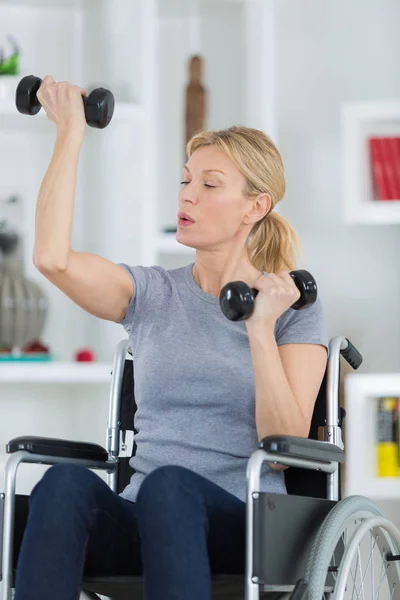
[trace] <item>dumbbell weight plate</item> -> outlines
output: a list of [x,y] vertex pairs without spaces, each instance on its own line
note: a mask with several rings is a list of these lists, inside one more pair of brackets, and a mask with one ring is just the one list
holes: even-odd
[[32,116],[37,114],[41,109],[41,105],[37,98],[37,91],[38,91],[43,80],[38,77],[31,75],[22,78],[16,89],[16,94],[15,103],[18,111],[22,114],[30,115]]
[[235,281],[227,284],[223,287],[220,293],[220,304],[222,311],[227,318],[233,321],[236,321],[246,319],[251,316],[254,308],[254,300],[258,292],[258,290],[251,288],[243,281]]
[[300,298],[293,304],[291,308],[295,310],[302,310],[315,303],[318,293],[317,285],[315,279],[308,271],[304,270],[297,270],[295,271],[289,272],[301,294]]
[[115,101],[112,92],[103,88],[95,88],[87,97],[83,97],[83,99],[85,110],[85,115],[87,123],[90,126],[101,129],[105,128],[111,121],[114,111]]

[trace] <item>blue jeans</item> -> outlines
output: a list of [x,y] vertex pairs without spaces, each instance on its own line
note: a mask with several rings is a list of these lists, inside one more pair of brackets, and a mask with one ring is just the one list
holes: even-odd
[[160,467],[148,475],[141,486],[135,504],[118,496],[95,473],[84,467],[73,465],[58,465],[50,468],[33,490],[30,499],[29,516],[17,564],[16,589],[15,600],[78,600],[83,575],[145,575],[145,600],[211,600],[211,573],[244,573],[245,561],[245,503],[210,481],[187,469],[177,466]]

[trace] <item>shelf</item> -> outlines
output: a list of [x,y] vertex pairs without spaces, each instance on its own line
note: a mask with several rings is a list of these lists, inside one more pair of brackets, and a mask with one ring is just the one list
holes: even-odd
[[345,423],[345,450],[346,454],[345,467],[345,496],[359,494],[379,500],[400,498],[400,477],[380,478],[376,477],[376,399],[381,396],[400,396],[400,373],[368,373],[364,374],[354,373],[349,373],[344,378],[346,418]]
[[375,500],[399,500],[400,496],[400,477],[386,478],[378,478],[370,478],[363,483],[358,484],[356,488],[351,486],[346,491],[346,496],[353,495],[360,495],[368,497]]
[[20,6],[30,8],[30,7],[37,8],[66,8],[75,9],[81,7],[81,0],[0,0],[0,6],[12,5],[16,6]]
[[390,201],[372,201],[363,203],[358,212],[351,210],[351,212],[347,211],[345,221],[350,224],[380,225],[387,224],[400,224],[400,201],[392,200]]
[[157,242],[157,249],[159,252],[170,253],[183,254],[194,253],[195,249],[184,245],[177,242],[175,233],[165,233],[159,235]]
[[343,186],[342,211],[344,221],[348,224],[400,224],[400,200],[380,201],[373,198],[373,183],[367,137],[374,136],[400,136],[400,101],[389,100],[388,101],[357,103],[346,103],[342,105],[342,182]]
[[220,7],[228,9],[229,11],[230,5],[246,5],[259,2],[261,0],[158,0],[157,3],[158,15],[162,18],[176,18],[195,17],[206,10]]
[[56,362],[40,364],[36,363],[29,364],[25,363],[4,363],[0,364],[0,383],[11,383],[15,384],[26,383],[35,383],[39,384],[46,383],[104,383],[111,384],[112,363],[88,363]]

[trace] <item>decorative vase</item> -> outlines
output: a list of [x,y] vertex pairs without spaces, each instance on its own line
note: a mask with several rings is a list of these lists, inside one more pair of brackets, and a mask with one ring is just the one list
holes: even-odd
[[48,307],[48,299],[38,285],[24,276],[22,259],[17,256],[15,250],[19,247],[20,239],[16,233],[4,230],[0,223],[0,252],[2,256],[0,264],[0,347],[20,351],[29,344],[39,339],[45,323]]

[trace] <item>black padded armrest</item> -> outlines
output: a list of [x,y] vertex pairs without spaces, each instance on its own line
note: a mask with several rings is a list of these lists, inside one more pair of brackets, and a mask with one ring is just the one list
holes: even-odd
[[13,453],[22,450],[32,453],[50,456],[99,461],[105,462],[109,459],[107,452],[104,448],[97,444],[42,437],[32,436],[23,436],[12,439],[7,443],[6,450],[7,453]]
[[260,447],[269,453],[273,453],[300,458],[324,462],[344,462],[344,451],[338,446],[329,442],[321,441],[293,436],[266,436],[260,443]]

